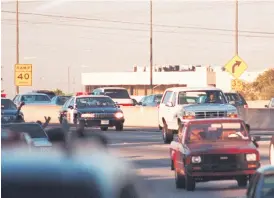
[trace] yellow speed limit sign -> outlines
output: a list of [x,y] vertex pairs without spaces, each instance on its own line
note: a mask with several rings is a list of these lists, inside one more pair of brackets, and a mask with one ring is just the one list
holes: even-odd
[[243,88],[243,82],[241,80],[237,79],[233,79],[231,82],[231,88],[236,91],[241,91]]
[[18,86],[32,86],[32,64],[16,64],[15,67],[15,85]]

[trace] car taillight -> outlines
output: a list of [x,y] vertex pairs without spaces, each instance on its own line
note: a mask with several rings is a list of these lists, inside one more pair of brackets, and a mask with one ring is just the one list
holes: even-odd
[[248,105],[244,105],[244,108],[248,108]]
[[183,119],[195,119],[195,116],[191,115],[186,115],[188,116],[183,116]]
[[131,104],[120,104],[118,105],[125,106],[133,106],[133,104],[129,103]]

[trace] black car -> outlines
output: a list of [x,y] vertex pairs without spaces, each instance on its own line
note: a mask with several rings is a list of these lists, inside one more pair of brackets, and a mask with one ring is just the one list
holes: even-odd
[[164,95],[162,94],[153,94],[155,95],[151,95],[145,96],[143,97],[138,104],[142,106],[154,106],[154,107],[159,105],[162,97]]
[[1,133],[7,134],[14,133],[20,134],[24,133],[28,134],[29,138],[30,139],[26,139],[27,143],[33,148],[37,148],[42,150],[46,150],[52,146],[51,142],[50,142],[46,133],[42,127],[42,126],[37,123],[28,123],[24,122],[26,123],[14,123],[2,124],[1,127]]
[[91,95],[85,95],[81,96],[74,96],[69,99],[63,106],[60,111],[59,120],[61,124],[64,118],[66,118],[70,124],[76,125],[77,131],[81,133],[83,132],[85,127],[100,127],[102,131],[108,130],[108,127],[114,127],[118,132],[123,130],[124,121],[125,121],[123,112],[109,96]]
[[246,194],[246,198],[273,198],[274,196],[274,166],[268,165],[260,168],[259,168],[253,176],[249,184]]
[[248,105],[246,101],[243,96],[239,93],[235,92],[227,92],[225,93],[224,93],[229,103],[236,107],[239,107],[248,108]]
[[22,112],[20,111],[22,106],[24,105],[24,103],[20,103],[22,104],[17,108],[17,107],[12,101],[12,100],[4,98],[1,98],[1,123],[4,124],[2,123],[19,122],[24,122],[24,116]]

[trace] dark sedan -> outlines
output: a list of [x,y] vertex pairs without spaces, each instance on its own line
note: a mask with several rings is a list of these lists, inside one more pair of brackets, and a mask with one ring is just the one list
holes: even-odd
[[102,131],[106,131],[110,127],[115,127],[117,131],[122,131],[124,122],[125,121],[123,112],[110,97],[106,96],[85,95],[83,96],[73,96],[65,103],[60,111],[59,119],[61,123],[64,117],[67,119],[70,124],[76,124],[77,130],[81,133],[83,132],[85,127],[100,127]]
[[23,103],[18,107],[20,108],[19,111],[17,107],[12,101],[12,100],[4,98],[1,98],[1,121],[3,125],[3,123],[18,122],[24,122],[24,116],[22,112],[20,110],[23,104]]

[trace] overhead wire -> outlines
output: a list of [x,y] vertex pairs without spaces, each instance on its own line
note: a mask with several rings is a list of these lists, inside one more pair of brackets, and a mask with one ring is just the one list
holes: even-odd
[[[112,20],[96,18],[79,17],[71,16],[59,15],[45,14],[37,13],[23,12],[19,12],[19,14],[35,16],[47,17],[51,18],[55,18],[72,19],[86,21],[96,21],[100,22],[119,23],[123,24],[142,25],[150,25],[149,23],[137,22],[126,21],[118,20]],[[157,24],[153,24],[153,26],[158,27],[174,28],[185,29],[193,29],[211,31],[217,31],[230,32],[234,32],[234,30],[218,28],[199,27],[197,26],[185,26],[173,25]],[[257,31],[243,30],[238,31],[242,33],[261,34],[270,35],[274,35],[274,32]],[[10,11],[2,10],[3,13],[8,13],[13,14],[17,13],[14,11]]]

